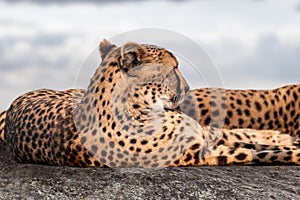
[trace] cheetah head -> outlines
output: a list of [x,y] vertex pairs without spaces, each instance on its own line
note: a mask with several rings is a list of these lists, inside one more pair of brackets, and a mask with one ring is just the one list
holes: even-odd
[[[188,84],[178,69],[178,62],[172,53],[162,48],[152,45],[140,44],[129,42],[120,47],[117,47],[106,40],[103,40],[100,44],[99,48],[102,59],[102,64],[109,63],[111,59],[117,60],[117,66],[122,73],[120,78],[119,85],[116,86],[115,90],[119,90],[116,88],[123,88],[119,91],[135,99],[135,106],[140,103],[152,107],[164,109],[175,109],[180,104],[189,88]],[[124,85],[127,85],[126,90],[124,90]],[[142,99],[144,102],[137,102]]]

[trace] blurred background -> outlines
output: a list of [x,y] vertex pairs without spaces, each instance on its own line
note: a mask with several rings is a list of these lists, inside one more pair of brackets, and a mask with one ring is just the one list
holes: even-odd
[[[89,56],[94,52],[102,38],[112,38],[124,32],[144,28],[156,28],[172,30],[184,35],[197,43],[205,50],[220,74],[222,81],[222,85],[226,88],[238,88],[267,89],[300,82],[300,0],[241,1],[167,0],[163,1],[121,0],[43,0],[37,1],[31,0],[1,0],[0,6],[0,110],[6,109],[17,96],[31,90],[41,88],[64,89],[73,87],[78,73],[86,74],[86,80],[93,73],[81,67]],[[86,87],[89,80],[75,84],[77,87]],[[190,56],[198,57],[197,52],[189,51]],[[206,87],[211,85],[204,84],[200,81],[199,87]],[[186,77],[187,81],[198,81],[192,78]],[[94,71],[97,66],[89,67]],[[173,43],[180,45],[180,40]]]

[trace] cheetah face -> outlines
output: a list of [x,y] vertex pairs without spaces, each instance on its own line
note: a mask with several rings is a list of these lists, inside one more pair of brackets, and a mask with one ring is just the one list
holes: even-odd
[[138,96],[137,103],[142,96],[144,101],[139,104],[145,104],[152,108],[161,109],[175,109],[181,102],[189,87],[184,79],[175,68],[171,68],[168,66],[161,64],[157,64],[147,63],[140,66],[129,71],[129,76],[124,75],[126,80],[129,85],[129,96],[133,97]]
[[[140,103],[148,104],[154,107],[169,109],[175,109],[180,104],[189,88],[188,84],[178,69],[178,63],[173,54],[166,50],[156,46],[150,45],[146,45],[129,42],[118,48],[107,41],[100,44],[100,49],[103,60],[103,62],[107,62],[112,58],[117,58],[118,62],[118,67],[122,73],[121,77],[118,84],[121,92],[121,90],[129,95],[135,94],[139,90],[143,90],[143,94],[138,94],[139,97],[143,96],[143,102]],[[127,91],[123,90],[125,85],[127,85]],[[106,48],[110,50],[109,52],[105,53]],[[151,88],[155,84],[156,89]],[[114,89],[117,91],[118,86]]]

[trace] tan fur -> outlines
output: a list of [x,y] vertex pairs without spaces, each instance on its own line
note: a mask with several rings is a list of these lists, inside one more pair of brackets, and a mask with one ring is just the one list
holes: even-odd
[[62,165],[82,167],[158,167],[181,166],[217,165],[236,165],[271,163],[300,164],[300,151],[294,143],[297,138],[271,130],[236,129],[230,130],[200,125],[196,120],[177,109],[189,88],[178,68],[178,61],[172,53],[162,48],[152,45],[139,44],[130,42],[118,47],[105,40],[100,43],[100,54],[103,59],[101,64],[92,78],[87,90],[74,89],[63,91],[57,91],[45,89],[33,91],[22,95],[14,101],[6,113],[6,127],[5,138],[8,145],[20,162],[54,165]]
[[242,128],[248,128],[262,130],[277,130],[283,133],[289,134],[292,136],[300,137],[300,84],[296,85],[289,85],[272,90],[228,90],[213,88],[207,88],[191,90],[188,94],[185,100],[181,105],[181,110],[198,121],[203,126],[208,126],[208,125],[227,128],[229,129]]

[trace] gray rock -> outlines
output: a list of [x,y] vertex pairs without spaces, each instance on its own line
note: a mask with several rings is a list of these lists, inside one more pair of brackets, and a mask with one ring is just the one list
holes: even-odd
[[138,169],[134,168],[112,169],[77,168],[22,164],[15,162],[13,156],[8,150],[4,143],[0,142],[0,199],[83,199],[87,200],[98,199],[153,199],[157,200],[162,199],[300,199],[300,167],[296,166],[242,166],[220,167],[200,167],[178,168],[156,169]]

